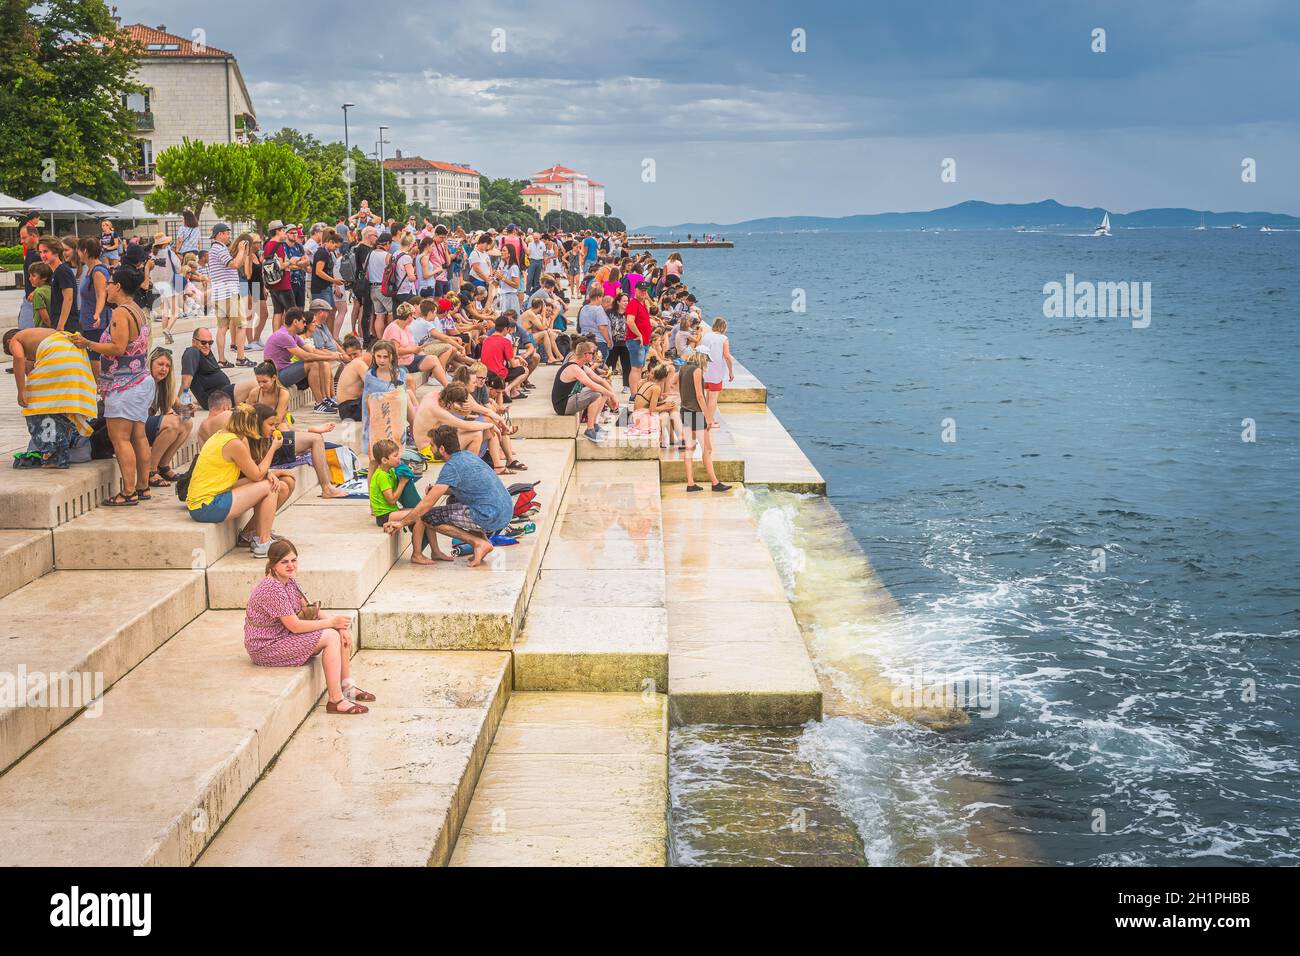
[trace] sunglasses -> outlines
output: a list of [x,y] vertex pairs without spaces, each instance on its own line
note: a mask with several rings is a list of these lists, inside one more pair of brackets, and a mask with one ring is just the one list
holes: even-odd
[[214,341],[213,339],[196,339],[194,343],[201,346],[206,345],[212,345]]

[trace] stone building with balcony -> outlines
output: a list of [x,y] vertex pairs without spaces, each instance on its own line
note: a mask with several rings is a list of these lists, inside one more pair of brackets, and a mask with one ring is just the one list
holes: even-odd
[[158,184],[154,169],[154,158],[166,148],[180,144],[184,138],[212,143],[247,142],[258,126],[253,104],[234,54],[206,44],[206,35],[197,28],[189,38],[166,32],[165,26],[149,27],[139,23],[122,27],[139,45],[142,51],[134,79],[146,89],[127,98],[127,105],[135,112],[138,149],[136,161],[121,168],[122,177],[138,197],[151,192]]

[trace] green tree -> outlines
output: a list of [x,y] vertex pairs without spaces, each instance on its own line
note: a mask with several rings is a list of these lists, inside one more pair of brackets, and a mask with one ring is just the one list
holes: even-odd
[[288,147],[277,143],[262,142],[245,147],[232,144],[231,149],[241,149],[247,153],[252,175],[240,203],[217,211],[231,218],[253,220],[261,228],[274,219],[301,222],[306,218],[308,199],[312,186],[312,178],[307,162]]
[[223,143],[211,144],[185,138],[181,145],[170,147],[156,157],[155,168],[163,184],[144,198],[145,208],[156,213],[179,213],[187,208],[198,211],[210,203],[220,215],[241,219],[247,217],[241,212],[250,205],[254,171],[250,147]]
[[47,190],[91,191],[112,164],[130,164],[135,153],[134,116],[125,104],[125,95],[143,89],[132,80],[140,50],[116,26],[103,0],[47,0],[39,5],[17,0],[0,0],[0,167],[0,189],[21,197]]
[[[347,153],[342,142],[321,143],[312,135],[286,126],[264,141],[286,147],[305,161],[312,181],[305,220],[332,223],[347,212],[347,187],[345,171]],[[380,168],[377,162],[367,158],[357,146],[351,148],[353,183],[352,192],[355,212],[362,198],[369,199],[372,210],[380,212]],[[385,169],[383,173],[385,202],[389,216],[402,219],[408,214],[406,198],[393,172]]]

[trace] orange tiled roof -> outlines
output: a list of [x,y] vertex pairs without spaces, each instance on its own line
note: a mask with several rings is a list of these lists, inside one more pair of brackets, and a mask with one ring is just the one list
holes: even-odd
[[521,190],[521,195],[547,195],[557,197],[561,194],[555,191],[536,186],[531,186]]
[[[132,24],[121,27],[121,31],[127,34],[141,46],[143,58],[164,57],[189,57],[233,58],[233,54],[209,45],[201,49],[196,48],[194,43],[191,39],[166,32],[160,28],[149,27],[142,24]],[[149,49],[152,47],[176,47],[173,49]]]
[[577,174],[577,171],[557,164],[546,169],[542,170],[535,174],[534,178],[539,178],[550,175],[571,174]]
[[477,177],[481,174],[471,168],[458,165],[427,160],[420,157],[404,157],[400,159],[387,159],[383,162],[386,168],[396,171],[405,171],[435,169]]
[[547,183],[559,183],[561,184],[571,182],[566,177],[558,176],[534,176],[532,181],[536,183],[538,182]]

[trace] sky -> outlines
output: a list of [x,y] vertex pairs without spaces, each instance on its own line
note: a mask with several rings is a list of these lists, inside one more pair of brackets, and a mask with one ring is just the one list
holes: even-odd
[[[470,165],[488,176],[521,178],[556,163],[582,171],[606,186],[607,201],[630,226],[734,221],[776,215],[839,215],[938,208],[962,201],[1025,202],[1046,199],[1119,211],[1165,206],[1300,214],[1300,2],[1290,0],[1125,0],[1121,2],[820,2],[625,0],[617,4],[467,0],[453,4],[363,6],[332,0],[267,9],[263,2],[121,1],[119,16],[186,36],[201,27],[209,44],[236,54],[264,134],[289,125],[327,140],[343,139],[342,103],[348,102],[351,140],[373,151],[381,123],[390,126],[384,151]],[[1256,182],[1241,181],[1244,158],[1255,159]],[[954,159],[955,181],[940,178],[945,159]],[[1105,52],[1092,51],[1097,28],[1105,30]],[[805,50],[796,53],[795,30],[803,31]]]

